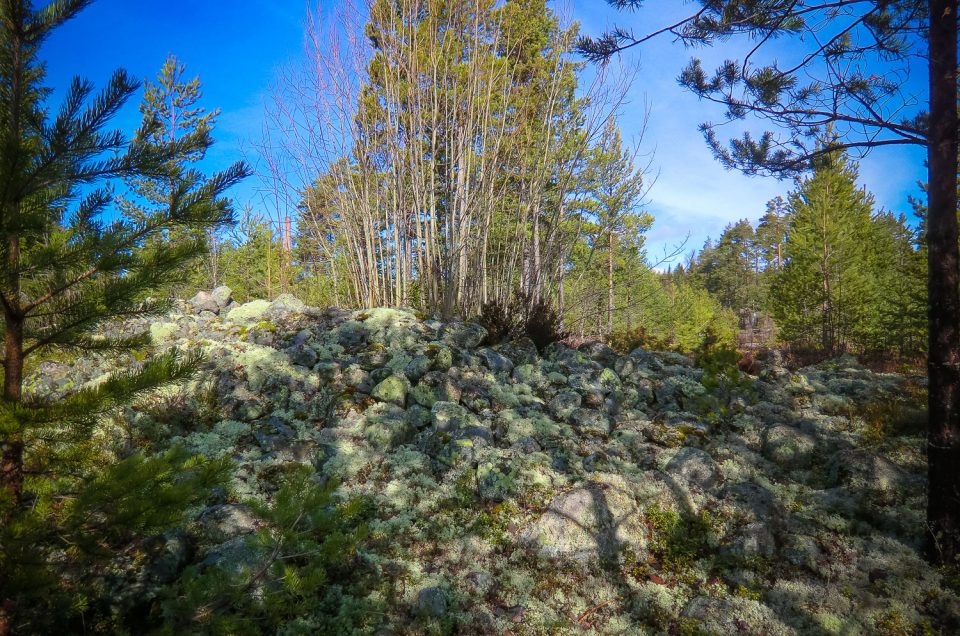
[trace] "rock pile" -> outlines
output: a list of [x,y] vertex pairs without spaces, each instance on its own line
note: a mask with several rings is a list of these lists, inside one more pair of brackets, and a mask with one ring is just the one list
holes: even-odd
[[[364,495],[376,506],[367,565],[403,584],[390,599],[381,633],[408,633],[435,624],[470,633],[717,633],[721,634],[874,633],[891,624],[911,631],[960,629],[959,598],[921,558],[924,459],[921,414],[904,398],[917,384],[905,377],[872,373],[847,358],[794,372],[771,365],[756,378],[710,375],[683,355],[639,350],[623,356],[598,343],[574,349],[556,343],[540,353],[528,339],[484,347],[485,329],[471,322],[442,324],[396,308],[353,312],[310,308],[292,297],[238,304],[221,288],[198,295],[158,322],[123,325],[124,329],[149,329],[156,346],[205,351],[208,369],[185,389],[156,396],[157,404],[180,398],[191,422],[178,421],[168,408],[134,407],[123,415],[131,425],[207,456],[230,456],[236,464],[230,499],[200,513],[188,533],[194,561],[241,568],[244,557],[241,538],[255,529],[244,499],[270,499],[278,475],[290,464],[307,465],[321,479],[338,478],[344,496]],[[89,358],[68,366],[50,363],[31,379],[33,391],[66,391],[134,361]]]

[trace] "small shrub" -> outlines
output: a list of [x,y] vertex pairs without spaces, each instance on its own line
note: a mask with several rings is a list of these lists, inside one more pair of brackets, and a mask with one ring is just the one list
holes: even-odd
[[0,598],[10,599],[19,633],[85,633],[92,624],[102,633],[122,633],[117,607],[123,607],[130,616],[138,613],[137,598],[129,596],[118,598],[103,586],[105,572],[126,577],[129,555],[145,555],[154,537],[183,526],[191,509],[202,504],[226,485],[231,464],[226,459],[213,460],[191,454],[181,447],[175,447],[154,456],[134,454],[82,479],[35,477],[29,482],[35,496],[32,506],[10,511],[0,501],[0,511],[10,515],[9,523],[0,530]]
[[536,299],[530,294],[519,292],[508,302],[492,300],[482,306],[478,321],[487,331],[487,335],[483,343],[487,345],[497,345],[511,338],[528,337],[541,351],[550,344],[564,339],[566,334],[562,326],[562,318],[549,301],[545,299]]
[[852,419],[858,415],[862,418],[864,425],[864,436],[869,442],[881,443],[892,437],[904,435],[920,435],[925,432],[927,415],[926,410],[926,391],[924,387],[910,384],[903,393],[881,395],[857,404],[850,414]]
[[165,629],[173,633],[350,633],[355,629],[372,630],[376,615],[366,598],[362,568],[358,568],[357,550],[368,535],[367,520],[371,513],[369,500],[357,498],[341,502],[336,496],[337,482],[315,483],[307,469],[299,468],[290,472],[269,504],[249,502],[262,527],[247,541],[247,547],[255,556],[252,567],[236,572],[214,567],[193,566],[187,569],[176,586],[165,591],[159,608],[165,619]]
[[500,344],[515,334],[519,325],[512,307],[507,303],[496,300],[491,300],[484,304],[481,309],[478,321],[488,332],[482,344],[489,345]]
[[523,319],[521,334],[531,339],[537,347],[541,351],[551,344],[564,339],[567,335],[563,328],[561,316],[548,300],[541,298],[535,301],[530,295],[519,294],[518,299]]
[[610,345],[616,352],[625,355],[639,348],[650,350],[660,350],[669,349],[668,344],[649,333],[645,327],[641,326],[617,330],[612,334]]

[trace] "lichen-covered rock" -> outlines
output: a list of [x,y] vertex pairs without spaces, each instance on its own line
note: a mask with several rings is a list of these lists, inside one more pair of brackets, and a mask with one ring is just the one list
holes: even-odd
[[580,406],[582,401],[580,394],[574,391],[562,391],[551,400],[549,405],[550,411],[556,418],[563,420],[569,419]]
[[507,357],[489,348],[481,348],[476,353],[483,359],[486,366],[495,373],[509,373],[514,367],[513,362]]
[[568,419],[574,429],[585,435],[606,436],[611,432],[611,425],[608,417],[598,411],[590,409],[578,408],[572,411],[568,417]]
[[[922,419],[922,386],[903,376],[874,373],[848,359],[789,372],[766,360],[759,376],[719,387],[685,356],[640,350],[618,357],[602,345],[537,347],[523,339],[485,348],[480,325],[420,320],[412,310],[388,308],[354,311],[310,308],[292,297],[235,305],[226,291],[214,290],[209,311],[183,302],[153,323],[138,318],[106,327],[105,335],[149,334],[160,347],[205,352],[204,370],[186,383],[157,391],[107,419],[92,433],[107,453],[127,454],[130,431],[158,452],[175,443],[198,455],[230,462],[229,484],[190,513],[185,527],[144,542],[109,568],[111,603],[121,613],[191,567],[202,574],[218,567],[241,577],[263,568],[265,555],[247,540],[270,524],[257,511],[270,508],[286,475],[307,470],[313,483],[338,483],[335,502],[355,501],[369,535],[343,572],[346,606],[373,598],[376,611],[364,615],[364,632],[421,633],[850,633],[957,633],[960,628],[960,598],[940,571],[923,564],[925,458],[922,429],[903,422]],[[144,352],[40,362],[25,380],[26,395],[63,396],[81,387],[97,387],[118,370],[136,369]],[[324,633],[305,615],[294,631]],[[279,582],[269,567],[260,592]]]
[[677,451],[665,466],[665,472],[689,484],[703,490],[709,490],[719,483],[721,476],[718,465],[709,454],[702,450],[692,447],[685,447]]
[[610,347],[602,343],[596,342],[589,342],[581,345],[577,350],[587,355],[592,360],[608,368],[613,368],[617,360],[618,356]]
[[209,293],[221,311],[222,310],[232,303],[232,290],[226,286],[218,286]]
[[770,609],[756,600],[735,596],[727,598],[716,598],[708,596],[697,596],[690,601],[683,610],[682,616],[696,621],[700,630],[710,635],[742,634],[760,636],[793,636],[797,631],[782,623]]
[[479,465],[476,473],[478,489],[478,493],[483,500],[499,502],[516,493],[517,485],[515,475],[506,465],[496,465],[490,462],[486,462]]
[[779,425],[766,429],[763,436],[763,452],[765,457],[783,467],[790,468],[806,468],[811,464],[816,446],[816,441],[813,436],[789,426]]
[[446,594],[439,587],[430,587],[420,590],[417,596],[417,611],[424,615],[434,617],[441,617],[446,614],[448,605]]
[[308,307],[301,301],[290,294],[282,294],[274,299],[264,313],[264,315],[268,320],[277,321],[281,321],[286,319],[292,314],[305,313]]
[[193,308],[197,312],[207,311],[216,314],[220,312],[221,307],[213,296],[209,293],[205,291],[200,291],[188,301]]
[[868,450],[852,449],[837,452],[830,460],[828,475],[831,484],[846,487],[855,492],[880,493],[890,493],[908,486],[911,481],[901,468],[888,459]]
[[263,319],[270,306],[270,302],[263,300],[254,300],[234,307],[226,314],[226,320],[234,323],[243,324],[248,324],[257,322]]
[[150,329],[150,334],[151,340],[154,345],[161,345],[173,339],[176,335],[180,328],[178,324],[167,322],[156,322],[151,324]]
[[391,375],[381,381],[372,389],[371,394],[372,397],[383,402],[391,403],[401,407],[405,406],[407,395],[411,388],[410,381],[405,377],[401,375]]
[[616,475],[600,474],[592,481],[559,496],[552,501],[543,515],[522,532],[522,539],[532,545],[544,556],[570,558],[579,560],[595,558],[612,559],[623,549],[628,547],[638,553],[646,548],[646,527],[644,523],[643,510],[628,482]]
[[300,366],[307,368],[312,368],[318,360],[317,353],[310,347],[304,344],[298,344],[287,349],[287,355],[289,356],[291,363]]
[[702,400],[707,394],[705,387],[694,379],[683,375],[674,375],[663,380],[659,386],[654,389],[655,398],[659,407],[665,410],[696,410],[698,400]]
[[475,417],[465,408],[456,403],[441,401],[437,401],[432,406],[431,411],[434,429],[441,432],[448,432],[462,428],[475,421]]
[[202,525],[205,539],[218,544],[238,536],[253,533],[258,529],[259,523],[258,519],[247,506],[235,504],[220,504],[204,509],[197,518]]
[[474,349],[486,338],[487,332],[481,325],[471,322],[464,322],[460,323],[450,323],[443,326],[440,331],[440,337],[443,342],[449,345],[457,347],[461,349]]

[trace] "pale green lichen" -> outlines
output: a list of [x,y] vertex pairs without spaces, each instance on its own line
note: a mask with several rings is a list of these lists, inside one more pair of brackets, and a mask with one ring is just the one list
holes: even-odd
[[176,334],[179,330],[179,324],[170,322],[155,322],[150,324],[150,332],[151,342],[155,345],[160,345],[174,339]]
[[238,323],[246,325],[260,321],[260,320],[269,308],[271,303],[265,300],[254,300],[232,308],[226,315],[226,320],[233,323]]

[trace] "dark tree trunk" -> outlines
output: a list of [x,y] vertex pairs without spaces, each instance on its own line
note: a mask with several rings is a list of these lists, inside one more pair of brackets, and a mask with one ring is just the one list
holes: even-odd
[[[23,481],[23,460],[24,444],[22,436],[18,433],[10,433],[2,440],[2,456],[0,456],[0,488],[4,492],[3,497],[12,503],[12,507],[19,505]],[[21,397],[23,362],[22,350],[23,334],[22,323],[8,320],[6,326],[4,369],[4,400],[8,402],[19,402]],[[5,509],[0,521],[4,526],[8,521],[8,510]]]
[[[19,238],[11,235],[7,242],[8,280],[11,296],[6,302],[5,313],[5,335],[3,364],[4,374],[3,399],[6,403],[21,401],[23,366],[23,335],[24,319],[19,313],[19,277],[17,272],[19,265]],[[0,490],[4,499],[13,504],[10,508],[6,508],[0,518],[0,524],[5,526],[9,520],[9,512],[19,505],[23,481],[23,463],[24,443],[22,435],[17,431],[5,435],[0,444]]]
[[607,293],[607,317],[606,334],[608,343],[611,341],[613,332],[614,312],[614,282],[613,278],[614,272],[614,262],[615,234],[611,228],[609,235],[607,261]]
[[929,201],[927,225],[929,316],[929,421],[928,440],[929,484],[927,518],[928,555],[936,563],[953,564],[960,558],[960,256],[958,250],[957,197],[958,146],[957,85],[957,0],[930,0],[929,48],[930,52],[930,124],[928,142],[929,184]]

